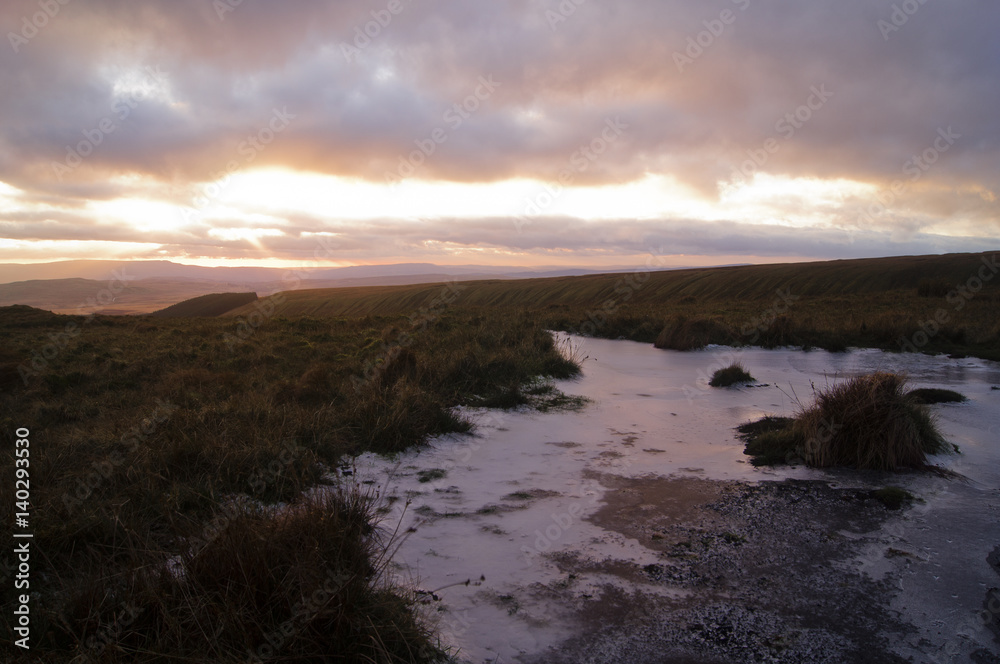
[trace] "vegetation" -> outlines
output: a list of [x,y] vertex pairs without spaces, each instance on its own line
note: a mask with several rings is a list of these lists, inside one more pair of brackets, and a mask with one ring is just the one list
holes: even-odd
[[[799,264],[744,266],[504,281],[492,280],[455,284],[455,307],[481,311],[509,310],[530,311],[545,327],[605,338],[625,338],[677,350],[693,350],[711,344],[772,347],[795,346],[841,351],[849,347],[877,348],[899,352],[939,352],[1000,360],[1000,278],[979,279],[996,253],[850,260]],[[442,285],[420,285],[306,290],[281,293],[269,300],[281,316],[336,316],[397,315],[431,307],[442,291]],[[930,295],[941,291],[919,287],[929,275],[950,288],[943,296]],[[256,304],[234,310],[227,315],[247,317],[254,313]]]
[[915,403],[929,405],[944,403],[959,403],[967,401],[967,397],[955,391],[939,388],[922,388],[909,391],[909,396]]
[[[385,581],[385,555],[391,538],[376,521],[385,508],[372,496],[338,483],[330,470],[360,451],[394,454],[437,434],[469,430],[453,406],[572,408],[581,405],[538,378],[574,376],[579,366],[558,352],[546,328],[686,350],[713,344],[820,347],[838,351],[850,346],[957,353],[1000,360],[1000,279],[966,287],[982,265],[982,255],[953,255],[454,284],[294,291],[258,300],[254,294],[218,294],[171,306],[158,317],[62,316],[24,306],[0,307],[0,428],[9,440],[19,426],[31,428],[31,527],[38,556],[32,558],[32,654],[47,662],[248,661],[308,661],[315,652],[336,653],[346,660],[385,662],[432,661],[441,653],[415,613],[416,598]],[[831,389],[795,419],[769,418],[740,427],[755,463],[780,463],[799,456],[811,464],[885,468],[917,466],[945,447],[918,395],[904,393],[901,377],[880,373]],[[12,658],[13,571],[1,568],[0,659]],[[110,307],[142,299],[144,284],[128,284]],[[333,481],[314,502],[302,501],[303,490]],[[0,472],[13,477],[14,453],[0,454]],[[15,512],[11,492],[0,494],[4,514]],[[302,605],[317,586],[326,600]],[[35,284],[13,285],[12,297]]]
[[212,317],[219,316],[234,309],[241,307],[256,301],[258,297],[256,293],[251,292],[247,293],[223,293],[209,294],[193,298],[173,305],[152,313],[153,317]]
[[769,418],[739,427],[740,435],[746,442],[745,453],[752,456],[754,465],[771,465],[799,459],[814,467],[846,466],[859,469],[886,470],[926,467],[926,455],[944,452],[950,448],[937,429],[928,411],[905,391],[905,378],[898,374],[878,372],[856,377],[817,394],[815,405],[803,410],[795,419]]
[[717,370],[715,370],[708,384],[713,387],[729,387],[734,385],[754,382],[754,378],[740,362],[734,362],[728,366]]
[[[232,318],[70,317],[22,307],[0,309],[0,362],[10,379],[0,397],[0,427],[7,438],[0,473],[14,476],[13,435],[18,426],[31,428],[31,527],[38,556],[32,558],[32,653],[53,663],[85,654],[94,662],[154,662],[164,654],[186,653],[187,661],[244,662],[302,608],[294,605],[331,572],[346,584],[294,631],[266,661],[304,661],[308,652],[356,653],[352,661],[429,661],[439,652],[413,615],[415,602],[403,589],[389,589],[379,570],[387,536],[372,522],[379,506],[336,485],[326,501],[296,504],[304,489],[324,483],[345,455],[368,451],[391,454],[421,443],[430,435],[470,429],[451,407],[504,394],[515,386],[538,386],[538,376],[572,377],[579,368],[560,354],[538,321],[520,312],[481,313],[443,310],[415,321],[404,315],[328,319],[272,317],[254,328]],[[11,658],[14,595],[9,568],[3,568],[0,660]],[[0,510],[13,514],[13,491],[0,496]],[[269,507],[279,501],[296,503],[282,514]]]

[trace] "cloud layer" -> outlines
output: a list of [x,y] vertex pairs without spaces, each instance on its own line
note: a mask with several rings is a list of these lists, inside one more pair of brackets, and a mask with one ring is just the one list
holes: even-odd
[[[691,248],[677,253],[811,256],[975,249],[1000,237],[1000,78],[1000,5],[979,1],[818,0],[811,2],[749,0],[683,1],[513,0],[483,3],[454,0],[321,1],[197,0],[16,0],[0,6],[0,23],[8,43],[0,45],[0,180],[0,235],[21,252],[34,240],[147,242],[172,255],[301,257],[314,242],[302,233],[337,232],[346,257],[377,261],[378,247],[399,242],[399,255],[433,255],[433,242],[527,254],[637,252],[635,238]],[[293,201],[280,203],[281,219],[255,219],[252,207],[234,203],[232,226],[279,229],[253,240],[209,231],[227,223],[225,213],[158,224],[155,234],[136,221],[103,218],[94,203],[138,200],[199,210],[229,179],[259,168],[278,168],[380,184],[407,179],[464,183],[555,182],[568,172],[575,187],[614,186],[662,176],[708,206],[722,204],[727,184],[754,183],[754,172],[790,182],[849,182],[842,200],[809,229],[791,229],[782,215],[797,216],[808,203],[789,194],[756,221],[725,214],[580,221],[549,214],[514,234],[500,211],[484,209],[480,219],[386,220],[347,223],[333,212],[301,226]],[[628,127],[608,140],[608,122]]]

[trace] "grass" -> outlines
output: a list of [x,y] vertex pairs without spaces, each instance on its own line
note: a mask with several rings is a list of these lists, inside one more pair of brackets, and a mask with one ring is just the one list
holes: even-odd
[[[430,661],[439,655],[404,589],[390,587],[381,571],[390,538],[375,522],[386,505],[369,504],[337,485],[324,503],[302,503],[299,497],[351,455],[364,451],[391,454],[422,444],[430,435],[470,430],[454,406],[576,408],[583,402],[546,388],[538,377],[571,378],[580,367],[556,349],[547,328],[639,341],[673,349],[697,349],[709,344],[818,347],[833,350],[859,346],[900,350],[944,310],[946,317],[917,349],[1000,359],[1000,279],[954,305],[958,287],[980,268],[983,256],[967,254],[454,284],[294,291],[251,302],[216,318],[61,316],[23,306],[0,308],[0,429],[10,444],[0,456],[0,473],[14,474],[13,430],[31,428],[32,527],[39,556],[32,558],[33,651],[41,660],[60,664],[83,654],[96,661],[174,661],[244,661],[264,642],[276,649],[262,661],[309,661],[319,651],[358,661]],[[846,394],[835,388],[793,420],[768,419],[747,427],[747,448],[756,461],[782,463],[798,455],[814,465],[840,464],[883,468],[918,465],[945,446],[926,411],[893,379],[871,378]],[[299,602],[331,571],[342,583],[302,622]],[[10,568],[0,568],[0,632],[11,633],[14,599]],[[182,314],[216,313],[236,301],[226,294],[177,307]],[[0,510],[14,513],[13,492],[0,493]],[[293,615],[291,634],[276,647],[266,636],[287,632]],[[0,642],[0,659],[14,657],[9,638]],[[278,501],[292,505],[283,517],[274,516]],[[131,284],[115,304],[140,292]],[[33,361],[39,371],[21,380]],[[11,295],[40,285],[20,284]]]
[[905,377],[895,373],[878,372],[856,377],[817,394],[815,403],[792,420],[771,418],[741,426],[740,434],[746,443],[745,453],[753,457],[754,465],[774,465],[800,459],[812,467],[846,466],[859,469],[886,470],[927,467],[927,455],[941,453],[951,449],[940,433],[927,409],[909,396],[905,389]]
[[224,293],[208,294],[183,301],[150,314],[155,317],[214,317],[256,301],[258,297],[256,293],[251,292],[247,293]]
[[45,605],[34,627],[48,632],[51,652],[80,650],[97,662],[126,662],[157,660],[153,653],[169,654],[171,660],[226,662],[265,661],[308,661],[320,653],[335,653],[346,661],[400,662],[433,660],[439,653],[430,630],[415,617],[415,597],[389,584],[386,573],[388,543],[375,525],[374,496],[351,487],[296,505],[274,516],[256,507],[236,507],[219,518],[221,524],[204,543],[192,544],[171,561],[164,552],[149,552],[137,542],[119,548],[128,565],[90,559],[95,567],[85,579],[64,579],[70,598],[59,606],[59,618],[54,620],[56,605]]
[[[770,347],[793,346],[841,351],[853,347],[960,354],[1000,361],[1000,279],[989,280],[977,294],[960,290],[994,253],[850,260],[799,264],[744,266],[521,280],[486,280],[454,285],[455,306],[476,311],[529,311],[544,327],[612,339],[625,338],[676,350],[694,350],[709,344]],[[306,290],[283,293],[273,299],[277,314],[288,317],[392,315],[433,307],[444,289],[441,284]],[[245,317],[254,314],[254,304],[226,314]],[[932,297],[925,293],[940,291],[940,284],[950,284],[945,297]],[[928,277],[936,281],[937,290],[919,286]]]
[[728,387],[739,384],[751,383],[755,381],[753,377],[740,362],[734,362],[728,366],[717,370],[715,370],[708,384],[713,387]]
[[[561,355],[539,322],[523,312],[441,311],[418,326],[406,315],[327,319],[273,317],[243,336],[234,318],[67,317],[24,307],[0,309],[0,367],[8,367],[7,387],[0,393],[0,424],[8,451],[0,455],[0,473],[14,476],[13,431],[30,427],[33,547],[44,554],[32,558],[32,651],[47,662],[69,662],[102,634],[110,644],[94,661],[157,662],[181,652],[191,661],[242,662],[296,613],[294,605],[330,570],[351,575],[347,593],[332,598],[266,661],[306,661],[317,653],[344,653],[347,661],[431,661],[438,653],[404,589],[390,587],[378,570],[389,540],[374,523],[381,506],[364,504],[339,488],[321,505],[296,504],[305,490],[318,485],[350,455],[365,451],[390,454],[418,445],[434,434],[469,430],[471,424],[455,416],[453,408],[521,385],[526,392],[539,386],[539,376],[572,377],[579,368]],[[68,323],[76,326],[65,342],[25,384],[18,373],[44,340],[66,333]],[[0,632],[11,634],[15,598],[9,569],[0,567]],[[275,518],[271,504],[295,503],[287,519]],[[0,509],[13,514],[14,492],[0,493]],[[0,642],[0,660],[15,657],[10,639]],[[234,502],[256,508],[234,513],[227,506]]]
[[909,397],[916,403],[926,405],[930,405],[944,403],[960,403],[969,400],[965,396],[957,392],[950,390],[938,388],[922,388],[909,391]]

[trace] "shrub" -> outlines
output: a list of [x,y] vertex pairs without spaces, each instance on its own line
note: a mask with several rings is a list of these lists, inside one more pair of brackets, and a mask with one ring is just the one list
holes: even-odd
[[729,387],[733,385],[749,383],[754,382],[754,378],[740,362],[734,362],[728,366],[714,372],[710,380],[709,385],[713,387]]
[[[321,658],[321,653],[335,653],[346,661],[388,662],[437,661],[440,655],[429,628],[415,616],[416,597],[391,583],[387,572],[393,541],[376,525],[378,505],[372,493],[353,488],[339,487],[318,498],[286,507],[284,511],[272,516],[263,510],[243,505],[216,516],[212,523],[219,527],[189,541],[189,550],[169,562],[140,548],[124,554],[134,557],[133,571],[124,575],[100,567],[89,579],[70,592],[61,616],[49,625],[58,643],[97,643],[87,655],[100,662],[154,662],[166,659],[231,663],[254,661],[307,661]],[[102,635],[113,643],[105,650]]]
[[905,390],[905,378],[899,374],[878,372],[856,377],[817,395],[816,403],[784,426],[764,427],[743,436],[747,444],[744,452],[755,457],[754,463],[780,463],[797,457],[814,467],[848,466],[859,469],[888,470],[926,467],[926,455],[945,452],[948,446],[925,407],[911,399]]

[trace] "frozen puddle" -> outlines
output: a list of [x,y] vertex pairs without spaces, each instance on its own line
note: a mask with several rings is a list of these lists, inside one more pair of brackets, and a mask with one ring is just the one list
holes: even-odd
[[[563,392],[592,400],[581,411],[529,412],[467,411],[478,424],[476,435],[439,437],[429,447],[388,460],[370,455],[357,458],[358,480],[378,483],[393,502],[385,523],[406,535],[393,560],[402,579],[439,597],[426,605],[446,643],[456,648],[461,660],[506,662],[541,653],[581,630],[563,599],[567,587],[578,597],[591,597],[610,583],[630,590],[636,583],[605,572],[609,564],[649,566],[663,557],[634,540],[588,521],[603,503],[608,474],[628,478],[666,476],[754,482],[790,478],[852,482],[851,476],[801,468],[757,469],[749,464],[732,429],[741,422],[769,413],[792,414],[796,398],[811,404],[814,391],[840,378],[881,369],[906,371],[915,385],[953,388],[971,398],[967,404],[933,407],[944,433],[965,452],[937,461],[972,480],[968,483],[910,474],[897,481],[928,501],[890,521],[876,544],[869,546],[856,564],[874,577],[896,574],[901,589],[893,605],[909,623],[935,626],[922,647],[971,649],[988,638],[985,628],[967,625],[989,585],[1000,585],[984,559],[1000,541],[996,520],[1000,503],[1000,453],[996,441],[1000,426],[999,366],[988,362],[864,351],[841,353],[716,348],[686,353],[658,350],[646,344],[575,337],[570,340],[584,359],[582,378],[555,383]],[[763,386],[714,390],[706,385],[711,372],[738,357]],[[593,562],[594,573],[566,574],[555,564],[564,555]],[[644,593],[683,596],[686,590],[649,582],[641,587]],[[919,634],[895,647],[902,655],[916,652]],[[891,559],[883,555],[886,543],[914,554]]]

